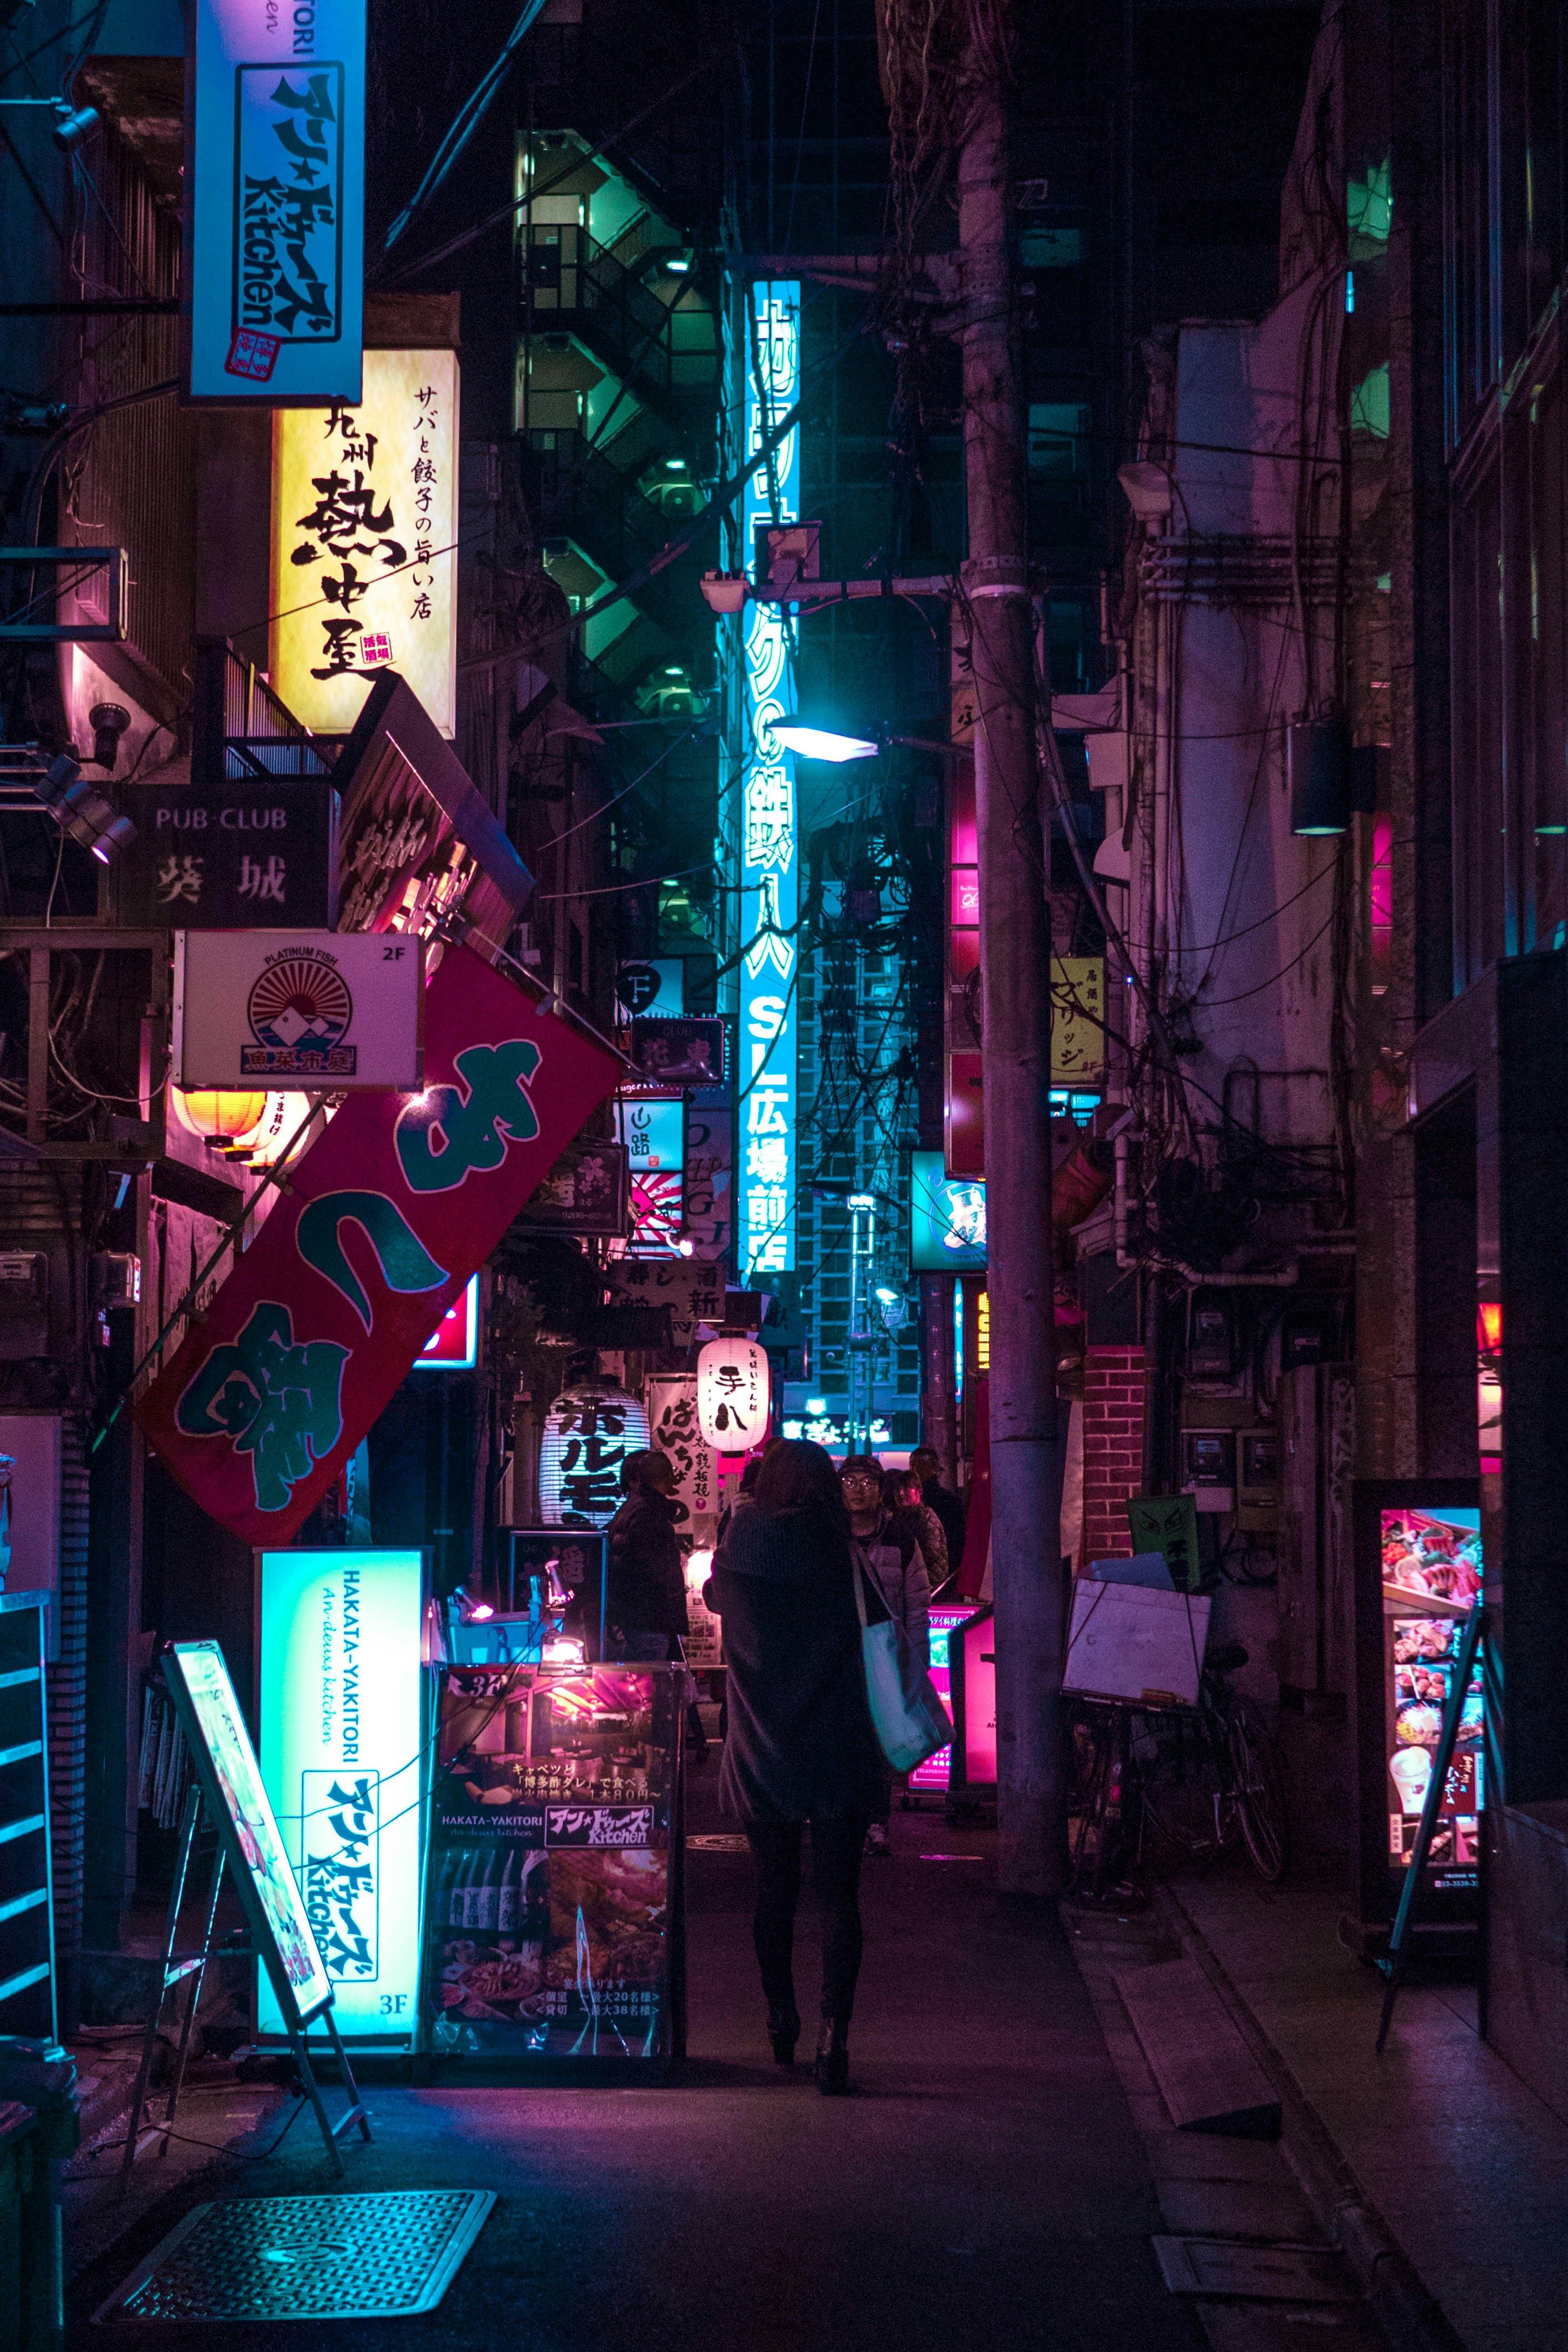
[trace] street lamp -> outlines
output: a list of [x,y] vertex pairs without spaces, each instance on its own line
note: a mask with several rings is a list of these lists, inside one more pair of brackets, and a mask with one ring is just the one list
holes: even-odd
[[801,757],[838,764],[877,757],[879,748],[879,740],[804,722],[797,718],[773,721],[772,731],[778,741]]

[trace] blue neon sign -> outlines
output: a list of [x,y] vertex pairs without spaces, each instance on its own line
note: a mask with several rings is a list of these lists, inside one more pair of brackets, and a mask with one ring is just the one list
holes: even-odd
[[[773,732],[775,721],[794,715],[797,707],[787,624],[781,605],[749,602],[743,614],[744,676],[741,761],[740,936],[744,947],[740,976],[739,1108],[736,1169],[738,1256],[742,1281],[795,1266],[795,1217],[797,1169],[797,940],[799,871],[795,759]],[[750,287],[745,404],[746,449],[754,453],[795,404],[800,381],[798,281],[761,281]],[[742,500],[742,544],[749,558],[758,524],[795,522],[800,516],[800,436],[797,425],[746,480]]]

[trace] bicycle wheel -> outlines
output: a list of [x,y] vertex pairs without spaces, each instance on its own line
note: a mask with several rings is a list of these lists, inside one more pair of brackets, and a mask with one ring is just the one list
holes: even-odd
[[1136,1848],[1130,1818],[1126,1726],[1125,1717],[1114,1712],[1102,1723],[1075,1725],[1076,1795],[1071,1801],[1076,1819],[1071,1851],[1071,1891],[1079,1901],[1102,1905],[1123,1882]]
[[1178,1852],[1193,1859],[1210,1859],[1225,1849],[1234,1838],[1234,1809],[1228,1801],[1228,1775],[1205,1722],[1196,1717],[1180,1717],[1161,1727],[1159,1759],[1143,1783],[1142,1810],[1151,1827]]
[[1244,1694],[1233,1694],[1227,1712],[1226,1735],[1232,1774],[1232,1791],[1245,1848],[1257,1873],[1268,1883],[1276,1884],[1285,1876],[1289,1862],[1289,1831],[1284,1770],[1278,1745],[1257,1703]]

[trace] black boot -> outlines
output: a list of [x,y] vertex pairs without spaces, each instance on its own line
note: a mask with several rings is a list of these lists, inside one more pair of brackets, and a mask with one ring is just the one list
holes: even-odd
[[848,2021],[825,2020],[821,2027],[815,2064],[816,2086],[823,2095],[843,2095],[849,2090],[847,2038]]
[[801,2022],[799,2016],[792,2005],[786,2009],[769,2003],[767,2030],[775,2063],[785,2070],[793,2067]]

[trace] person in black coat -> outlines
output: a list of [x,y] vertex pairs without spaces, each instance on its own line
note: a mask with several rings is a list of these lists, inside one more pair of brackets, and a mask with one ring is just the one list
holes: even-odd
[[[817,2086],[828,2095],[847,2089],[847,2037],[863,1943],[858,1901],[859,1868],[868,1823],[887,1809],[888,1769],[869,1716],[851,1563],[847,1517],[832,1458],[816,1444],[789,1440],[775,1446],[763,1464],[752,1501],[736,1509],[716,1554],[706,1596],[723,1619],[729,1688],[728,1731],[720,1780],[721,1805],[742,1822],[760,1871],[753,1931],[775,2060],[792,2065],[800,2026],[793,1982],[794,1920],[799,1893],[803,1825],[810,1822],[814,1885],[826,1911]],[[879,1594],[867,1591],[868,1616],[875,1622],[888,1613]]]
[[623,1661],[667,1661],[675,1654],[671,1642],[685,1639],[689,1630],[682,1560],[675,1529],[679,1513],[669,1497],[675,1476],[668,1456],[656,1448],[629,1454],[622,1467],[622,1485],[626,1498],[608,1526],[609,1549],[606,1610],[606,1656]]
[[940,1484],[940,1459],[933,1446],[919,1446],[910,1455],[910,1467],[920,1478],[922,1502],[933,1511],[942,1527],[946,1540],[950,1573],[956,1573],[963,1561],[967,1517],[966,1507],[962,1496]]

